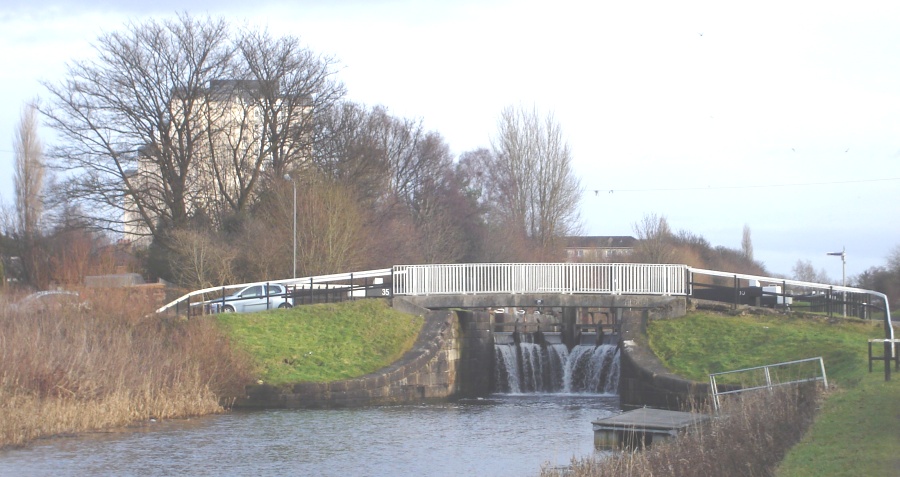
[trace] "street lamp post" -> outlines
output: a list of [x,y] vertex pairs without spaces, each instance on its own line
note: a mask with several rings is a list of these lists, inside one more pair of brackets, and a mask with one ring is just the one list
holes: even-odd
[[[827,253],[828,256],[840,256],[842,261],[842,287],[846,287],[846,251],[844,246],[841,252],[835,252]],[[846,292],[842,291],[843,312],[843,316],[846,317]]]
[[291,181],[292,185],[293,205],[293,273],[293,278],[297,278],[297,202],[296,181],[289,175],[285,173],[284,178]]

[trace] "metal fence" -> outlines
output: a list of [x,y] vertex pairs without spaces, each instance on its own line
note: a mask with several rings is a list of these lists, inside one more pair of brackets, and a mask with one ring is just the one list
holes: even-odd
[[399,265],[393,267],[393,295],[487,294],[561,293],[669,295],[687,295],[687,265],[585,263],[477,263],[466,264]]

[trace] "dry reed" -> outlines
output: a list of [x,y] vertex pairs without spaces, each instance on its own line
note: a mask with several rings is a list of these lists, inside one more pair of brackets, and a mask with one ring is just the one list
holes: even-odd
[[574,459],[570,468],[544,469],[542,477],[669,476],[689,477],[724,476],[772,476],[786,453],[802,436],[811,423],[822,399],[815,386],[791,386],[769,391],[748,393],[724,403],[718,418],[713,419],[668,442],[655,443],[644,449],[623,451],[606,458]]
[[228,396],[233,396],[251,379],[248,364],[233,353],[213,322],[203,319],[182,320],[161,318],[148,313],[151,308],[140,295],[106,291],[88,299],[89,307],[66,305],[33,310],[0,303],[0,447],[21,445],[37,438],[124,426],[156,419],[177,418],[222,412]]

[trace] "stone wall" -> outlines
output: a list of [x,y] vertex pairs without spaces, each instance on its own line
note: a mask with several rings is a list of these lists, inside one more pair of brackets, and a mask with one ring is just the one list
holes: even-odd
[[[415,345],[401,360],[377,372],[355,379],[323,383],[300,383],[290,386],[255,385],[247,387],[247,395],[235,401],[235,408],[316,408],[409,403],[464,397],[484,396],[493,390],[494,351],[491,314],[485,312],[461,310],[428,310],[400,297],[394,297],[392,306],[399,311],[424,316],[425,322]],[[622,347],[619,397],[623,406],[646,406],[680,409],[708,398],[710,385],[684,379],[667,371],[647,346],[646,325],[651,319],[665,319],[684,315],[686,310],[685,298],[670,298],[664,303],[652,309],[632,309],[623,314],[621,341]]]
[[[234,406],[240,408],[317,408],[422,402],[460,396],[475,396],[490,390],[491,373],[486,373],[484,362],[492,362],[492,335],[490,331],[490,316],[486,313],[443,310],[428,311],[398,297],[392,302],[395,309],[425,317],[425,322],[414,347],[398,361],[374,373],[354,379],[322,383],[300,383],[290,386],[253,385],[247,388],[247,395],[237,400]],[[486,369],[492,371],[492,366]]]
[[494,389],[494,347],[492,314],[481,311],[476,312],[461,310],[455,312],[458,317],[460,333],[460,360],[458,368],[458,388],[457,397],[475,397],[487,395]]
[[623,317],[622,330],[622,353],[620,358],[621,370],[619,389],[620,401],[623,406],[646,406],[673,409],[687,409],[693,403],[699,403],[709,398],[709,384],[688,380],[669,372],[649,349],[646,331],[648,321],[656,319],[665,319],[683,316],[686,312],[686,302],[684,298],[679,298],[668,305],[653,309],[626,312]]

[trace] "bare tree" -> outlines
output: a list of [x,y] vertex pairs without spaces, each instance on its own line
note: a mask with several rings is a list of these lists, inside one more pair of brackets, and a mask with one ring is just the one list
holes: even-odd
[[742,253],[747,260],[753,261],[753,246],[751,238],[751,231],[749,225],[745,224],[743,230],[741,246]]
[[196,288],[203,288],[233,282],[232,263],[235,259],[236,251],[214,235],[200,231],[184,228],[172,232],[171,245],[173,250],[172,265],[172,271],[175,278],[180,284]]
[[274,38],[266,31],[245,31],[239,43],[240,57],[245,70],[244,75],[261,86],[256,97],[255,109],[261,120],[260,128],[263,134],[262,149],[269,155],[270,167],[266,168],[273,178],[281,179],[284,174],[297,171],[310,160],[316,139],[317,118],[324,115],[338,105],[346,93],[344,85],[335,79],[336,59],[320,55],[302,46],[298,38],[291,36]]
[[451,262],[472,254],[472,229],[477,228],[477,201],[467,200],[465,175],[457,171],[448,146],[437,132],[425,132],[420,121],[394,117],[383,107],[368,108],[352,103],[342,103],[320,119],[319,138],[314,155],[315,165],[325,177],[349,186],[366,212],[364,221],[370,237],[369,244],[375,249],[382,250],[381,237],[389,237],[392,241],[412,238],[414,253],[398,256],[391,249],[379,254],[382,259],[389,254],[405,261]]
[[68,180],[64,199],[84,204],[88,219],[103,227],[112,228],[123,222],[135,232],[159,236],[160,224],[182,227],[206,199],[199,196],[208,177],[197,173],[196,159],[204,153],[205,140],[211,133],[206,126],[215,122],[209,104],[209,81],[230,75],[232,51],[226,22],[208,19],[201,21],[182,14],[177,20],[128,25],[125,31],[103,34],[96,43],[97,59],[75,62],[69,67],[66,80],[59,84],[45,84],[51,94],[51,105],[42,111],[50,124],[63,138],[53,152],[56,166],[77,172]]
[[792,274],[794,279],[807,282],[828,284],[832,282],[824,268],[820,269],[817,273],[810,260],[798,260],[792,269]]
[[422,165],[414,175],[410,189],[412,193],[408,198],[408,204],[419,238],[420,261],[427,263],[453,263],[468,257],[472,259],[478,234],[478,226],[481,221],[481,210],[476,200],[468,194],[469,190],[464,170],[454,164],[449,147],[438,133],[429,132],[419,144],[418,151]]
[[900,276],[900,244],[892,248],[887,258],[887,266],[890,271]]
[[360,264],[366,255],[363,213],[351,190],[340,184],[329,181],[315,181],[298,188],[298,266],[300,275],[314,275],[332,273],[354,269]]
[[638,240],[634,256],[636,260],[648,263],[670,263],[675,256],[674,237],[665,216],[658,216],[654,214],[647,214],[633,228]]
[[53,154],[57,166],[76,172],[66,184],[64,199],[85,204],[89,220],[113,230],[124,225],[128,233],[166,238],[165,229],[182,228],[197,217],[205,217],[215,226],[229,214],[245,211],[258,196],[263,182],[301,168],[311,149],[311,114],[328,108],[344,94],[343,87],[333,79],[333,60],[312,54],[293,37],[273,38],[266,32],[234,32],[224,20],[199,19],[181,13],[177,19],[128,25],[123,31],[104,34],[97,40],[95,60],[74,62],[62,84],[46,84],[53,100],[43,113],[64,139]]
[[54,283],[67,286],[79,286],[83,284],[86,276],[91,275],[99,275],[115,273],[117,264],[114,248],[106,237],[99,233],[77,224],[63,222],[47,237],[45,246],[47,258],[46,262],[48,281]]
[[35,104],[29,104],[23,109],[19,123],[16,128],[13,145],[14,155],[14,174],[17,252],[21,260],[25,280],[32,285],[43,287],[46,283],[46,267],[42,265],[47,255],[40,251],[42,230],[41,222],[43,214],[44,200],[44,183],[45,167],[43,163],[43,148],[38,135],[38,125]]
[[217,195],[223,199],[218,212],[232,213],[245,211],[263,188],[267,188],[281,180],[286,173],[298,174],[310,161],[314,137],[314,116],[328,111],[345,93],[343,85],[334,79],[333,59],[317,55],[302,46],[296,37],[272,37],[268,31],[247,31],[238,39],[234,73],[240,80],[216,81],[215,99],[223,104],[216,109],[232,111],[226,122],[214,118],[207,130],[219,133],[209,139],[212,173],[216,179]]
[[16,128],[13,147],[14,151],[14,182],[18,229],[22,236],[33,239],[40,233],[43,204],[43,191],[45,170],[43,160],[43,147],[38,134],[37,110],[35,104],[29,104],[23,109],[20,121]]
[[863,272],[857,276],[850,279],[850,282],[861,288],[877,290],[888,295],[890,303],[895,303],[900,300],[900,245],[893,247],[886,259],[887,262],[885,266],[873,266]]
[[493,186],[499,191],[495,205],[507,226],[524,234],[540,249],[549,249],[559,238],[572,234],[579,229],[578,203],[581,193],[581,185],[573,170],[571,153],[562,135],[562,130],[551,113],[542,118],[536,109],[528,110],[509,107],[502,112],[498,125],[498,133],[492,142],[493,158],[486,171]]
[[343,102],[313,118],[315,122],[312,157],[315,167],[319,173],[333,181],[349,185],[354,189],[356,197],[368,207],[374,206],[383,195],[389,181],[387,158],[385,152],[376,142],[373,120],[368,109],[362,105],[351,102]]

